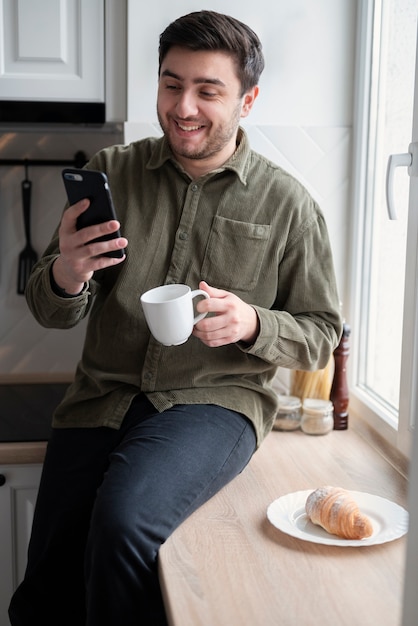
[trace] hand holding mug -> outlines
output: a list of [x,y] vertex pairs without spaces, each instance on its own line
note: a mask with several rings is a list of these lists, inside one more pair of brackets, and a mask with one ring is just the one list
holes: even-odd
[[202,280],[199,286],[210,296],[209,300],[202,301],[196,306],[199,311],[212,314],[206,319],[198,323],[193,330],[193,334],[209,347],[218,347],[240,341],[250,345],[255,342],[259,333],[259,319],[254,307],[245,302],[236,295],[228,291],[210,286]]

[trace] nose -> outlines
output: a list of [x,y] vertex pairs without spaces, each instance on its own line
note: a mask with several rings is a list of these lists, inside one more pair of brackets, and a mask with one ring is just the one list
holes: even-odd
[[180,95],[177,102],[176,107],[176,111],[180,118],[186,118],[196,116],[198,112],[198,107],[196,97],[190,92],[186,90],[183,90]]

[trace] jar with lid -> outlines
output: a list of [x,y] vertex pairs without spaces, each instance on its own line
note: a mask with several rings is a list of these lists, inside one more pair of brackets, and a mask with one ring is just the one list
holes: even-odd
[[333,415],[333,405],[331,401],[321,399],[307,398],[303,400],[303,409],[301,423],[301,428],[304,433],[312,435],[321,435],[329,433],[333,428],[334,424]]
[[275,430],[288,431],[292,431],[300,428],[302,413],[302,404],[300,398],[295,396],[283,395],[278,395],[278,400],[279,404],[273,427]]

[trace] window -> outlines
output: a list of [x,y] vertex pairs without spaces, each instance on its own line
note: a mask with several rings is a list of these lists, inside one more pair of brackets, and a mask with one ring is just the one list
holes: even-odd
[[[359,46],[357,105],[353,210],[356,214],[353,241],[354,278],[352,291],[353,345],[352,387],[354,409],[369,421],[393,443],[407,451],[408,443],[399,446],[398,432],[409,428],[409,416],[402,416],[401,397],[403,393],[412,394],[411,386],[401,385],[401,375],[411,364],[406,363],[403,351],[405,278],[406,265],[415,259],[417,238],[412,239],[413,246],[407,247],[409,191],[409,178],[407,168],[397,168],[394,184],[394,193],[398,216],[398,220],[389,220],[385,194],[386,167],[390,154],[407,152],[412,137],[417,26],[417,0],[364,0],[359,2],[360,13],[359,18],[360,39]],[[406,413],[411,407],[411,403],[407,403]]]

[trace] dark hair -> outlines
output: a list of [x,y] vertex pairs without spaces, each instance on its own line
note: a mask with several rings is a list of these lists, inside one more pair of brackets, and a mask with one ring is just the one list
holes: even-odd
[[179,18],[170,24],[159,37],[159,74],[161,69],[161,65],[170,48],[174,46],[178,46],[195,51],[205,50],[224,51],[232,55],[236,65],[237,74],[241,84],[241,96],[257,84],[264,67],[264,60],[261,42],[255,33],[245,24],[232,17],[211,11],[205,11],[194,12]]

